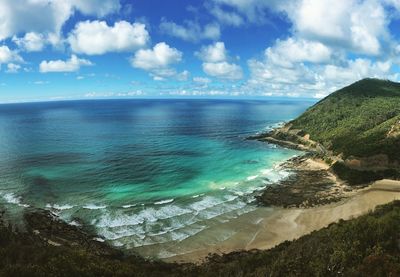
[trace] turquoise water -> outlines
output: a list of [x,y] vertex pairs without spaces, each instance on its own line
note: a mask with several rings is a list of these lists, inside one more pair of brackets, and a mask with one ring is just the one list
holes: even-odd
[[296,151],[281,148],[261,142],[245,140],[247,136],[266,130],[284,121],[294,118],[310,106],[312,102],[277,101],[179,100],[98,100],[0,105],[0,193],[2,203],[8,207],[22,210],[29,206],[48,209],[70,223],[92,228],[103,238],[115,245],[133,249],[145,246],[183,240],[200,233],[212,224],[227,221],[256,208],[254,197],[263,187],[289,174],[276,168],[277,164],[297,154]]

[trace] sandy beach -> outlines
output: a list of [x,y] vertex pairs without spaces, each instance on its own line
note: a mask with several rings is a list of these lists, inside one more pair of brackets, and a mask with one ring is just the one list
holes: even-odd
[[[180,249],[185,249],[187,245],[191,245],[191,249],[196,251],[188,251],[187,254],[166,258],[165,261],[172,262],[193,262],[200,263],[210,253],[225,253],[242,250],[261,249],[269,249],[286,240],[292,240],[309,233],[327,226],[331,223],[339,221],[341,219],[347,220],[364,214],[372,210],[378,205],[388,203],[396,199],[400,199],[400,181],[388,180],[381,180],[374,183],[368,187],[351,193],[352,195],[338,202],[311,208],[269,208],[261,207],[256,210],[241,216],[215,229],[210,228],[201,236],[197,236],[177,244]],[[218,228],[232,229],[233,235],[217,244],[213,245],[206,245],[208,242],[202,240],[208,236],[218,233]],[[201,241],[196,241],[196,238],[202,237]]]

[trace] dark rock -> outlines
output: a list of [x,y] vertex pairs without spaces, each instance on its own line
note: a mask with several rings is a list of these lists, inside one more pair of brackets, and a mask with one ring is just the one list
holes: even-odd
[[39,239],[55,246],[62,245],[67,247],[80,248],[96,255],[107,256],[117,258],[122,257],[123,253],[117,249],[113,248],[105,243],[94,240],[96,237],[85,232],[79,227],[70,225],[62,221],[48,211],[44,210],[35,210],[37,209],[25,213],[24,218],[25,219],[28,232],[36,234]]
[[279,182],[278,183],[266,188],[263,193],[258,199],[265,205],[270,206],[295,207],[309,207],[324,204],[335,201],[339,201],[340,197],[329,194],[323,196],[320,192],[326,192],[336,184],[328,178],[328,173],[324,170],[297,170],[286,179]]

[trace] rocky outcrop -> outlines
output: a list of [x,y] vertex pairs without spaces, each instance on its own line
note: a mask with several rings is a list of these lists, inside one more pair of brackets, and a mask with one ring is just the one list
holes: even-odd
[[352,169],[363,170],[371,170],[375,171],[389,169],[398,169],[399,167],[399,162],[397,161],[391,161],[387,155],[385,154],[377,154],[379,155],[375,155],[368,157],[350,157],[346,159],[345,158],[344,164],[348,167]]
[[70,225],[59,219],[48,211],[34,209],[24,214],[24,217],[28,233],[33,234],[35,238],[43,243],[54,246],[61,246],[81,249],[93,254],[97,255],[113,257],[122,257],[122,252],[109,246],[105,243],[99,241],[99,238],[95,237],[75,226]]
[[317,154],[321,156],[325,156],[329,154],[329,151],[321,144],[315,141],[310,138],[310,134],[305,133],[302,129],[293,129],[291,124],[289,122],[283,126],[284,127],[276,128],[266,133],[265,133],[250,137],[249,139],[254,139],[274,144],[293,149],[304,151],[312,152]]
[[389,164],[389,159],[387,155],[383,154],[378,154],[380,155],[373,155],[375,156],[361,158],[351,157],[345,160],[344,162],[347,167],[354,169],[362,170],[365,169],[374,170],[372,169],[379,170],[388,168]]
[[264,205],[269,206],[278,206],[287,208],[292,207],[299,207],[306,208],[338,201],[345,197],[345,193],[352,189],[336,179],[335,177],[328,169],[321,166],[317,168],[310,168],[307,163],[314,157],[310,153],[303,156],[292,158],[280,166],[291,173],[288,177],[278,182],[267,187],[259,197],[259,201]]

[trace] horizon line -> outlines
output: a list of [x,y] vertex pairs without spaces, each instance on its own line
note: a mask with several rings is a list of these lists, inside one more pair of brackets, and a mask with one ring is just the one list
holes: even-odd
[[260,96],[251,96],[253,97],[245,96],[241,97],[237,96],[214,97],[210,96],[205,97],[195,96],[159,97],[143,97],[121,98],[114,97],[110,98],[93,98],[55,99],[49,99],[27,100],[16,101],[14,100],[4,102],[0,101],[0,105],[15,104],[43,103],[56,102],[62,102],[85,101],[90,101],[113,100],[259,100],[257,101],[275,100],[302,101],[306,101],[315,102],[319,101],[324,98],[298,97],[282,97]]

